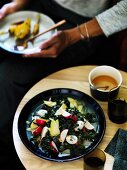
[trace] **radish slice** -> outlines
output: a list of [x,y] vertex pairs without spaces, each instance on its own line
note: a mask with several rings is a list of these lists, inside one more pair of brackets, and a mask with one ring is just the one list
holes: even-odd
[[94,128],[94,126],[88,121],[84,118],[84,126],[89,130],[93,130]]
[[84,122],[82,121],[77,121],[77,128],[76,126],[75,131],[79,131],[79,130],[83,129],[84,125]]
[[46,120],[40,118],[35,120],[36,124],[40,126],[44,126],[46,124]]
[[66,141],[70,144],[76,144],[78,140],[77,136],[73,135],[69,135],[66,137]]
[[68,129],[65,129],[61,132],[60,137],[60,141],[63,143],[64,142],[68,132]]
[[55,143],[53,142],[55,141],[51,141],[50,143],[51,149],[52,147],[54,151],[58,152],[58,149]]
[[43,139],[45,137],[47,132],[48,132],[48,127],[46,126],[44,127],[43,128],[41,134],[41,139]]
[[42,127],[40,126],[38,127],[34,130],[32,132],[33,136],[34,134],[35,136],[40,134],[42,130]]

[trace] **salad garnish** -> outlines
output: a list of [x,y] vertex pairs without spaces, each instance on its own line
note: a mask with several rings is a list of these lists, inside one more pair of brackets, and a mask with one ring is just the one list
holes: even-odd
[[97,130],[97,126],[98,122],[97,121],[96,115],[93,111],[88,111],[87,106],[82,102],[77,99],[75,99],[71,97],[62,96],[58,98],[53,98],[51,97],[47,100],[43,100],[40,106],[35,109],[32,113],[32,115],[26,122],[26,127],[29,140],[38,148],[44,153],[50,157],[55,154],[56,156],[61,157],[74,156],[82,154],[85,148],[89,147],[91,144],[95,139],[98,133]]

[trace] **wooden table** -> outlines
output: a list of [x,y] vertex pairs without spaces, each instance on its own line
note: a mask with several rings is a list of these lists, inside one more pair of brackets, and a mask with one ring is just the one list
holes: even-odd
[[[83,160],[82,158],[75,161],[60,163],[45,160],[38,157],[29,151],[24,145],[20,139],[17,128],[17,124],[18,118],[20,112],[23,107],[27,102],[29,100],[34,96],[43,91],[53,88],[61,88],[63,87],[76,89],[86,93],[86,94],[90,95],[88,80],[88,75],[91,69],[95,67],[96,66],[77,66],[79,67],[74,67],[62,70],[50,75],[47,77],[43,79],[36,84],[29,90],[20,103],[18,107],[14,118],[13,129],[13,138],[15,147],[18,155],[21,161],[27,170],[64,170],[83,170]],[[104,102],[96,101],[100,104],[104,111],[106,119],[106,131],[103,139],[99,145],[98,148],[104,150],[108,143],[109,143],[113,136],[116,132],[118,128],[127,129],[127,123],[121,124],[121,125],[113,123],[108,119],[107,112],[107,102]],[[106,159],[105,170],[111,170],[112,168],[113,163],[114,159],[113,157],[107,154],[106,155]],[[127,73],[121,71],[121,73],[123,77],[123,84],[126,85],[127,83]]]

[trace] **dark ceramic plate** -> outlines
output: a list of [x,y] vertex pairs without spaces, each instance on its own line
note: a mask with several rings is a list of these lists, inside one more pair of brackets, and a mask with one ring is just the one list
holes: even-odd
[[[58,89],[53,89],[45,91],[37,95],[27,102],[26,104],[23,108],[19,116],[18,123],[18,129],[19,135],[21,139],[24,144],[31,152],[40,157],[47,160],[59,162],[63,162],[75,160],[80,158],[89,153],[97,147],[101,141],[103,137],[105,132],[106,124],[104,113],[102,109],[98,103],[91,97],[88,95],[84,93],[73,89],[61,88],[56,88]],[[86,105],[88,109],[96,114],[97,122],[96,130],[97,134],[94,141],[77,156],[78,155],[74,156],[72,155],[64,157],[58,157],[58,156],[53,154],[51,157],[51,155],[49,156],[43,152],[43,151],[38,148],[29,140],[29,136],[27,130],[26,131],[27,127],[26,121],[31,117],[32,113],[35,109],[41,105],[42,101],[51,98],[49,97],[58,98],[59,96],[66,97],[71,97],[81,101]]]

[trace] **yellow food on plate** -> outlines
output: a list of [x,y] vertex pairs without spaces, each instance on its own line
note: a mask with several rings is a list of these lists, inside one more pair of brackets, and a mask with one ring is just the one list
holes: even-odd
[[17,39],[22,39],[29,35],[31,31],[30,32],[31,28],[31,19],[29,18],[27,18],[23,23],[19,24],[12,24],[9,29],[10,34],[14,36],[16,40]]
[[35,35],[37,35],[39,33],[39,29],[40,19],[40,15],[37,15],[37,21],[34,25],[32,34]]

